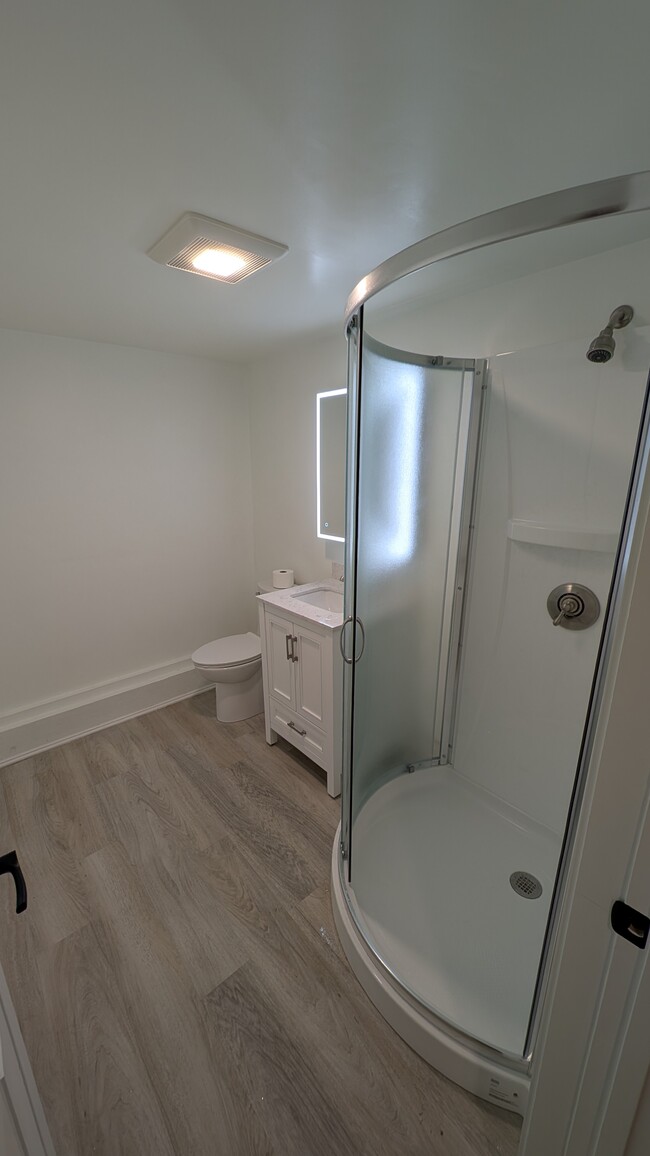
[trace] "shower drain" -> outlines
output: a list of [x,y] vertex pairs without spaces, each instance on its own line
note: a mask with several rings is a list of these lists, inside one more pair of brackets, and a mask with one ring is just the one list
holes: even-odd
[[510,883],[514,891],[523,897],[530,899],[535,899],[542,895],[542,885],[536,877],[525,871],[515,871],[510,876]]

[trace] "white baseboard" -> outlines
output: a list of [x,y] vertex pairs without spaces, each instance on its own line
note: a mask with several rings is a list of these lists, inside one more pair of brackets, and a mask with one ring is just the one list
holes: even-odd
[[0,766],[17,761],[85,735],[209,689],[209,685],[190,661],[186,660],[147,670],[75,693],[55,698],[26,709],[0,716]]

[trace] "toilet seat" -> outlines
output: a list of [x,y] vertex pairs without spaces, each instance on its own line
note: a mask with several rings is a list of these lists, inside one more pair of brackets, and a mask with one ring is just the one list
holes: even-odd
[[261,642],[260,637],[252,632],[224,637],[203,645],[192,654],[191,659],[196,666],[201,667],[212,668],[243,665],[261,657]]

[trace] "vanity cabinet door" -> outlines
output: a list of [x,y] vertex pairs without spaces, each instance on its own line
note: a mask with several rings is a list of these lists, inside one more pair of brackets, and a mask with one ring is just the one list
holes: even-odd
[[293,624],[290,620],[266,614],[266,634],[269,687],[270,695],[290,706],[295,706],[294,677],[294,663],[291,658],[292,650]]
[[303,619],[272,613],[264,600],[259,608],[263,666],[265,725],[266,742],[272,746],[280,736],[300,750],[326,771],[328,793],[333,797],[339,796],[341,788],[341,748],[342,662],[339,651],[340,628],[319,632],[305,627]]
[[326,724],[324,716],[324,649],[322,637],[294,623],[295,648],[298,660],[295,666],[296,683],[295,688],[296,698],[295,707],[298,713],[314,725],[324,729]]

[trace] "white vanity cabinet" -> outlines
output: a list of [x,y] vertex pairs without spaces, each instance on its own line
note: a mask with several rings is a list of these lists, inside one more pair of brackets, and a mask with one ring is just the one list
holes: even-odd
[[266,741],[272,745],[280,734],[327,772],[327,792],[334,797],[340,794],[341,766],[342,660],[339,647],[341,615],[322,613],[319,621],[312,610],[308,618],[302,616],[296,603],[288,601],[296,595],[282,594],[259,597],[262,650]]

